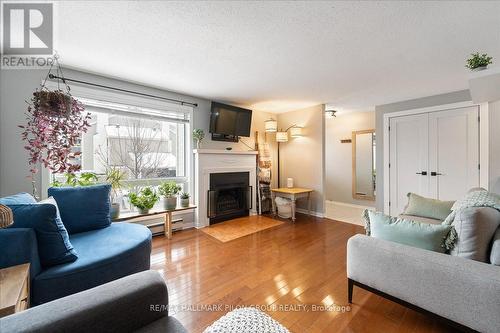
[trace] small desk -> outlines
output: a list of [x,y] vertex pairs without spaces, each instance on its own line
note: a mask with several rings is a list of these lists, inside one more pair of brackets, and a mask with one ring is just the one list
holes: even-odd
[[0,270],[0,317],[6,316],[26,309],[29,307],[30,293],[30,279],[29,275],[30,263],[8,267]]
[[150,210],[147,214],[142,214],[138,212],[120,213],[120,216],[116,219],[111,220],[114,222],[120,222],[140,217],[151,216],[162,214],[165,216],[164,225],[165,234],[170,240],[172,236],[172,213],[175,212],[188,210],[197,208],[197,206],[191,204],[187,207],[177,207],[171,210],[159,209],[154,209]]
[[276,207],[275,198],[277,196],[286,198],[291,199],[292,203],[292,221],[295,222],[296,218],[295,219],[296,205],[296,200],[302,198],[307,198],[308,202],[308,214],[310,214],[311,206],[311,198],[310,196],[314,189],[300,188],[278,188],[276,189],[271,189],[272,194],[272,198],[273,214],[276,215],[277,211]]

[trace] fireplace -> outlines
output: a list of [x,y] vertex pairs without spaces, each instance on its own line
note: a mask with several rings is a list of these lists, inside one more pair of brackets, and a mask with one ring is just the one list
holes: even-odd
[[222,173],[210,173],[210,188],[208,192],[207,215],[210,224],[221,222],[235,218],[249,215],[249,210],[252,209],[252,186],[249,186],[249,172],[226,172]]
[[[255,205],[257,201],[256,192],[249,185],[257,184],[256,172],[257,166],[256,151],[243,151],[219,149],[195,149],[194,154],[194,201],[197,207],[195,214],[195,228],[202,228],[218,222],[236,217],[256,214]],[[215,204],[220,200],[220,205]]]

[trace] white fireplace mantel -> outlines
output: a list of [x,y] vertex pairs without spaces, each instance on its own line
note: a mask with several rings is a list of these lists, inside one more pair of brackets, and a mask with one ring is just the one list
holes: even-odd
[[210,173],[240,172],[249,172],[249,184],[253,187],[252,194],[252,208],[249,214],[256,215],[256,169],[257,163],[256,159],[257,151],[241,151],[210,149],[195,149],[194,151],[194,198],[198,208],[196,212],[195,221],[196,228],[201,228],[209,225],[209,220],[207,216],[207,198],[210,187]]
[[257,155],[258,152],[253,150],[251,151],[236,151],[232,150],[212,149],[195,149],[193,150],[194,154],[216,154],[237,155]]

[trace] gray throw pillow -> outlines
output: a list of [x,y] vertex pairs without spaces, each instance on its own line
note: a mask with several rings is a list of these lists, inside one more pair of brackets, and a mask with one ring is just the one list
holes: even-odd
[[490,263],[494,265],[500,266],[500,227],[497,229],[492,241],[491,251],[490,256]]
[[470,207],[457,211],[453,224],[458,235],[455,245],[450,254],[456,256],[483,262],[488,262],[488,256],[492,239],[495,232],[500,224],[500,212],[492,208],[486,207]]
[[441,221],[445,220],[447,216],[451,213],[451,209],[455,201],[443,201],[435,199],[428,198],[420,196],[414,193],[408,193],[408,203],[403,214],[408,215],[418,216],[427,218],[436,219]]

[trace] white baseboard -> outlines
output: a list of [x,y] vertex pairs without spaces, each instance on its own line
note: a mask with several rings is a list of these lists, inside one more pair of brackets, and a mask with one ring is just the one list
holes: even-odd
[[322,218],[326,216],[322,213],[314,211],[310,211],[309,215],[308,212],[307,209],[297,208],[296,211],[297,212],[302,214],[314,216],[317,217]]
[[325,217],[330,219],[353,224],[360,225],[364,226],[364,222],[362,218],[362,212],[366,209],[375,210],[375,207],[365,206],[346,203],[327,200],[325,202]]

